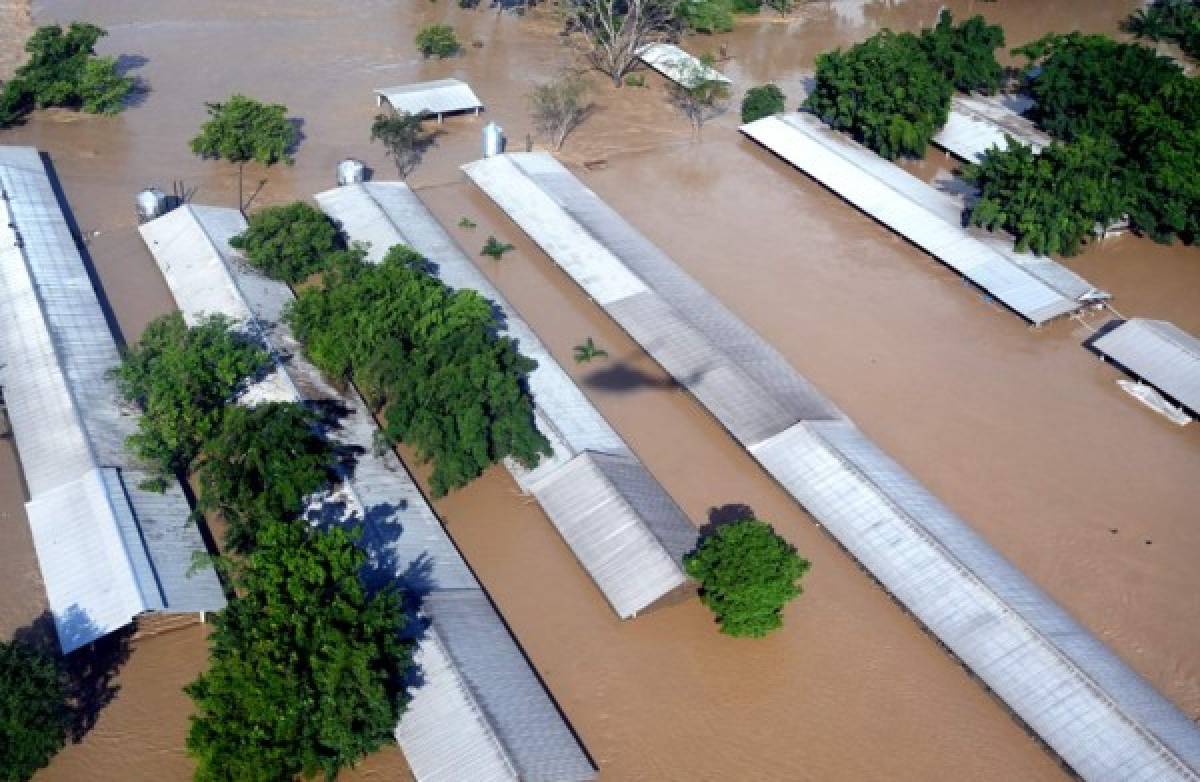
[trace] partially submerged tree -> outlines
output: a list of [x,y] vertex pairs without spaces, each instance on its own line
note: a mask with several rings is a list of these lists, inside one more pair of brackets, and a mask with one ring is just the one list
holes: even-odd
[[36,771],[46,766],[50,760],[64,745],[69,721],[67,679],[54,659],[23,643],[0,641],[0,779],[10,782],[23,782],[30,779]]
[[345,247],[337,227],[327,215],[305,202],[298,202],[261,209],[249,216],[247,230],[229,240],[231,246],[242,251],[250,264],[271,278],[292,283],[300,282],[322,269],[331,254]]
[[752,87],[746,92],[741,105],[741,122],[747,123],[785,111],[785,96],[781,89],[775,84],[767,84],[762,86]]
[[1200,58],[1200,0],[1155,0],[1149,6],[1136,10],[1124,23],[1122,27],[1140,37],[1155,41],[1166,40],[1176,42],[1183,51],[1193,58]]
[[612,79],[614,86],[620,87],[626,74],[636,66],[640,49],[666,36],[671,25],[677,0],[573,0],[562,5],[562,12],[566,15],[568,28],[580,31],[586,39],[586,56],[592,66]]
[[226,408],[219,429],[206,443],[196,472],[199,509],[218,513],[226,523],[225,548],[244,553],[254,549],[260,530],[258,526],[263,519],[291,519],[301,515],[306,499],[327,484],[333,476],[334,458],[330,445],[318,432],[319,421],[316,414],[296,402],[268,402],[249,408],[237,405]]
[[695,551],[686,556],[684,562],[688,574],[699,582],[701,599],[714,613],[723,633],[739,637],[762,637],[782,626],[782,609],[790,601],[801,594],[800,579],[809,569],[810,563],[799,556],[794,547],[777,535],[769,524],[752,518],[747,518],[719,527],[714,533],[703,538]]
[[134,79],[123,76],[117,71],[115,58],[95,56],[95,43],[108,33],[96,25],[74,22],[65,30],[59,25],[40,26],[24,45],[30,56],[29,61],[17,69],[0,94],[0,125],[12,124],[32,109],[59,106],[77,108],[89,113],[115,114],[123,108],[127,97],[134,87]]
[[576,363],[589,363],[595,359],[608,357],[608,352],[596,344],[590,335],[584,342],[574,347],[574,359]]
[[451,26],[442,24],[435,24],[421,28],[415,38],[415,43],[418,49],[425,58],[436,57],[442,59],[453,56],[459,52],[462,48]]
[[796,4],[796,0],[764,0],[764,4],[777,12],[781,17],[786,15],[793,10]]
[[394,728],[403,710],[402,680],[411,663],[409,646],[399,639],[404,624],[399,595],[390,587],[369,595],[359,577],[367,556],[340,526],[324,531],[289,522],[262,520],[257,547],[234,572],[237,595],[213,620],[210,668],[185,689],[197,707],[187,739],[188,752],[197,760],[196,781],[225,782],[232,780],[282,780],[322,773],[327,780],[392,740]]
[[496,261],[502,260],[504,254],[514,249],[514,247],[511,243],[502,242],[493,236],[489,236],[486,241],[482,249],[480,254],[491,258]]
[[515,341],[498,334],[493,303],[472,291],[450,289],[428,271],[427,261],[407,247],[398,244],[378,265],[362,263],[353,251],[323,275],[323,287],[306,288],[284,314],[311,360],[338,383],[352,379],[374,409],[383,411],[388,439],[412,445],[419,460],[432,462],[431,488],[436,497],[468,483],[493,463],[509,456],[532,468],[550,448],[536,427],[525,377],[536,364],[519,353]]
[[565,73],[553,80],[535,86],[529,96],[532,116],[536,130],[550,140],[555,150],[560,150],[569,134],[582,122],[590,107],[583,101],[588,89],[588,83],[578,74]]
[[919,38],[909,33],[894,33],[886,29],[845,51],[838,49],[819,55],[817,59],[816,84],[805,105],[832,127],[849,133],[873,151],[890,160],[900,156],[921,157],[933,136],[947,120],[953,88],[949,79],[932,65],[926,56]]
[[190,143],[193,153],[207,159],[221,159],[237,165],[238,175],[238,210],[245,209],[243,179],[245,163],[252,161],[268,167],[280,162],[290,165],[293,161],[291,152],[297,140],[296,127],[287,119],[287,107],[280,104],[265,104],[242,95],[234,95],[227,102],[206,104],[209,119],[202,125],[200,132]]
[[224,406],[230,402],[244,381],[268,363],[268,355],[232,329],[232,320],[222,316],[210,316],[189,329],[177,312],[151,322],[114,372],[119,391],[125,399],[138,405],[143,412],[136,433],[129,438],[129,446],[138,457],[154,465],[165,474],[186,472],[206,441],[218,431]]
[[921,31],[920,42],[931,64],[952,82],[958,90],[966,92],[977,91],[991,93],[1000,87],[1005,72],[995,57],[995,50],[1005,44],[1004,32],[1000,26],[988,24],[982,16],[977,15],[955,27],[951,11],[943,10],[935,27]]
[[728,83],[719,78],[713,69],[713,58],[709,55],[705,55],[698,60],[687,62],[682,68],[679,81],[672,81],[668,88],[671,101],[682,114],[690,121],[694,135],[699,135],[705,122],[727,111],[730,98],[730,91]]
[[422,117],[402,112],[388,114],[384,113],[376,116],[371,127],[371,141],[378,141],[382,143],[388,156],[392,158],[400,178],[405,179],[419,163],[426,150],[433,142],[433,137],[422,129]]
[[730,0],[679,0],[675,9],[675,15],[686,27],[696,32],[708,34],[727,32],[733,29],[734,2]]

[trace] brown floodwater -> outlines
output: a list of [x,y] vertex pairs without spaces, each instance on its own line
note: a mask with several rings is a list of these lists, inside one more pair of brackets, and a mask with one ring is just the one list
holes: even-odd
[[[236,0],[48,0],[33,7],[36,23],[86,18],[110,29],[100,51],[119,56],[150,86],[135,108],[110,119],[47,111],[3,135],[5,143],[33,143],[49,152],[124,337],[134,339],[149,319],[172,308],[170,295],[135,230],[131,195],[142,186],[181,180],[199,203],[233,203],[236,186],[230,166],[192,158],[186,143],[204,117],[203,103],[237,91],[288,105],[305,135],[294,166],[269,170],[256,205],[301,198],[331,185],[335,161],[353,155],[390,179],[391,165],[367,139],[375,87],[447,76],[466,77],[489,108],[483,118],[453,118],[411,180],[446,226],[470,215],[479,228],[451,230],[472,256],[490,232],[517,246],[502,262],[479,261],[697,525],[716,507],[742,503],[770,521],[814,563],[803,597],[788,607],[784,630],[761,642],[722,638],[695,599],[661,608],[621,624],[538,508],[499,468],[435,506],[603,772],[611,780],[1063,778],[1054,760],[860,570],[744,452],[456,170],[479,154],[479,129],[490,118],[505,126],[512,150],[525,146],[528,87],[573,61],[552,18],[460,10],[451,2]],[[1198,580],[1194,569],[1200,435],[1164,424],[1115,389],[1116,374],[1078,346],[1084,328],[1064,322],[1035,333],[981,300],[955,277],[737,134],[735,111],[713,121],[695,143],[652,74],[645,89],[615,90],[596,78],[596,109],[563,150],[569,162],[607,161],[581,175],[593,187],[759,330],[897,458],[1194,717],[1200,708]],[[63,751],[39,779],[185,779],[192,768],[182,750],[190,704],[179,689],[206,664],[202,627],[138,641],[119,678],[123,689],[82,742]],[[940,3],[807,2],[790,20],[746,20],[731,34],[684,41],[691,50],[727,48],[725,69],[741,86],[774,78],[793,96],[819,50],[860,39],[882,25],[914,29],[933,20]],[[1121,312],[1169,318],[1200,331],[1198,253],[1123,237],[1070,261],[1074,268],[1114,293]],[[11,632],[44,610],[44,599],[21,506],[23,491],[9,441],[0,443],[0,628]],[[950,2],[957,15],[979,11],[1006,23],[1014,45],[1053,29],[1112,30],[1135,2],[1006,2]],[[482,46],[448,61],[422,61],[411,40],[420,24],[444,20]],[[347,777],[394,779],[407,775],[399,752],[390,747]],[[588,335],[610,351],[609,361],[581,369],[570,362],[571,348]],[[265,174],[248,168],[248,191]]]

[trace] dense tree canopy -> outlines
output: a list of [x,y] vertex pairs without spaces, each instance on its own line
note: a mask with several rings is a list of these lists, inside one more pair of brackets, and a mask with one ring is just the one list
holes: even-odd
[[733,0],[679,0],[674,11],[675,17],[691,30],[707,34],[727,32],[733,29]]
[[115,114],[122,109],[126,98],[134,86],[134,79],[118,74],[114,57],[96,57],[94,47],[98,39],[108,34],[101,28],[90,24],[74,22],[65,31],[59,24],[39,27],[24,45],[30,58],[5,85],[0,97],[0,125],[11,124],[32,109],[59,106],[81,109],[89,113]]
[[303,511],[305,498],[323,487],[333,477],[334,457],[330,445],[318,432],[318,416],[298,403],[271,402],[249,408],[237,405],[226,408],[218,431],[205,443],[196,476],[199,487],[199,508],[219,513],[226,523],[225,548],[244,553],[254,548],[261,519],[292,519]]
[[313,362],[331,377],[344,382],[352,379],[373,406],[386,412],[386,436],[412,445],[420,459],[433,462],[432,491],[439,496],[474,479],[488,466],[508,456],[530,467],[549,449],[533,422],[532,403],[525,385],[525,376],[536,364],[519,353],[513,340],[497,335],[493,303],[469,290],[452,291],[427,271],[425,260],[404,246],[395,246],[380,265],[361,264],[354,253],[346,253],[325,276],[323,286],[304,290],[285,316]]
[[234,395],[243,382],[268,363],[268,354],[234,331],[230,319],[212,315],[189,329],[178,312],[159,318],[149,324],[137,344],[130,349],[115,372],[118,388],[125,399],[137,404],[143,411],[138,430],[130,439],[130,446],[139,457],[154,464],[165,473],[186,471],[206,441],[218,431],[223,407]]
[[995,57],[995,50],[1005,44],[1004,32],[1000,26],[988,24],[982,16],[975,16],[955,27],[950,11],[943,10],[935,27],[922,31],[920,38],[922,47],[931,64],[961,91],[993,92],[1000,86],[1005,72]]
[[785,96],[782,90],[775,84],[767,84],[762,86],[752,87],[746,92],[741,105],[741,119],[744,124],[765,117],[785,111]]
[[0,780],[7,782],[25,782],[39,769],[43,768],[64,743],[69,719],[66,678],[54,660],[33,648],[18,642],[0,642]]
[[402,678],[410,663],[410,648],[399,639],[404,623],[398,593],[388,589],[369,595],[358,578],[366,556],[339,526],[323,532],[297,523],[261,520],[257,547],[244,561],[234,577],[238,595],[214,619],[210,668],[186,688],[196,707],[187,741],[188,752],[199,762],[195,777],[200,782],[273,782],[322,773],[328,779],[390,741],[402,708]]
[[777,535],[769,524],[752,518],[747,518],[722,526],[702,539],[696,550],[685,558],[685,566],[689,575],[699,581],[701,599],[714,613],[723,633],[741,637],[761,637],[782,626],[782,608],[802,592],[798,581],[809,569],[810,563],[799,556],[794,547]]
[[1167,40],[1177,43],[1183,51],[1193,58],[1200,58],[1200,0],[1156,0],[1150,6],[1136,10],[1125,22],[1126,29],[1141,37],[1156,41]]
[[230,245],[242,251],[250,264],[272,278],[292,283],[300,282],[321,269],[330,255],[344,246],[339,230],[329,217],[319,210],[302,201],[262,209],[249,216],[247,230],[230,239]]
[[884,157],[894,159],[900,156],[922,156],[931,139],[947,119],[953,87],[950,81],[930,63],[917,36],[884,30],[845,51],[838,49],[819,55],[817,59],[816,86],[805,104],[834,129],[848,132],[865,145]]

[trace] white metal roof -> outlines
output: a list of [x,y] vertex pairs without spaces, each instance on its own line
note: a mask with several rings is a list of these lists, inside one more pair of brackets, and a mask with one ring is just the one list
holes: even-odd
[[1033,104],[1026,96],[1007,94],[994,96],[954,94],[946,124],[933,138],[934,143],[965,161],[974,163],[981,161],[984,153],[991,148],[1006,148],[1005,136],[1009,136],[1039,152],[1054,140],[1021,114]]
[[[647,292],[599,304],[736,436],[753,456],[900,601],[1084,778],[1100,780],[1200,780],[1200,731],[1184,714],[1081,626],[863,434],[852,422],[784,362],[752,366],[774,352],[722,306],[648,241],[559,164],[546,155],[516,154],[489,158],[465,166],[466,173],[571,276],[589,293],[589,250],[564,246],[581,228],[595,237],[607,256],[596,261],[597,267],[620,261],[646,285]],[[750,428],[738,406],[756,408],[771,399],[778,408],[796,407],[798,419],[789,423],[768,413]],[[689,365],[702,368],[720,356],[729,375],[716,394],[702,372],[686,374]],[[677,353],[681,325],[690,323],[691,360]],[[737,335],[742,350],[727,351],[729,335]],[[530,189],[542,190],[542,202],[525,197]],[[552,207],[531,211],[530,204],[548,202]]]
[[731,80],[719,71],[705,64],[699,59],[673,44],[659,42],[643,46],[638,52],[638,57],[649,66],[667,78],[686,88],[691,88],[705,82],[717,81],[729,84]]
[[[505,464],[523,489],[532,493],[620,617],[629,618],[686,582],[681,556],[695,545],[696,529],[548,351],[535,333],[471,260],[460,249],[410,188],[400,182],[373,182],[340,187],[316,195],[317,203],[340,224],[351,240],[368,243],[368,259],[378,262],[394,244],[408,245],[434,263],[439,278],[452,288],[474,290],[492,301],[500,311],[506,334],[517,340],[520,351],[538,364],[528,377],[538,427],[551,443],[555,453],[530,471],[510,460]],[[615,458],[623,465],[629,481],[611,481],[596,464],[612,465]],[[647,504],[636,499],[651,496],[660,501]],[[612,286],[611,276],[602,284]]]
[[[269,388],[242,397],[247,405],[264,398],[285,401],[335,401],[344,412],[330,438],[356,452],[354,471],[347,481],[313,503],[310,515],[315,522],[359,524],[370,568],[366,576],[371,583],[397,582],[412,596],[422,596],[422,610],[441,631],[419,636],[417,658],[421,665],[408,709],[397,727],[396,735],[418,780],[463,779],[518,779],[510,773],[515,764],[538,768],[574,757],[577,768],[592,767],[410,474],[390,449],[379,452],[373,447],[377,426],[367,405],[353,388],[339,392],[308,360],[281,315],[294,296],[286,284],[265,278],[247,266],[228,245],[229,238],[245,229],[245,222],[237,210],[187,205],[143,225],[140,229],[178,305],[189,318],[218,311],[238,320],[261,339],[277,360],[277,369],[261,383]],[[481,637],[487,643],[474,654],[448,655],[448,648],[475,643]],[[457,621],[462,602],[471,606],[469,621]],[[511,735],[527,736],[527,743],[509,744]],[[551,780],[591,779],[584,776],[545,777]],[[505,670],[508,680],[490,674],[494,670]],[[490,702],[487,709],[475,708],[480,700]],[[455,594],[445,602],[437,596]]]
[[482,103],[468,84],[458,79],[448,78],[433,81],[376,89],[374,93],[380,102],[386,101],[394,110],[418,116],[425,115],[441,115],[464,111],[472,111],[484,108]]
[[961,204],[828,127],[810,114],[790,113],[761,119],[741,127],[741,131],[873,217],[960,273],[1032,324],[1041,324],[1084,307],[1088,303],[1107,296],[1049,258],[1020,253],[999,247],[996,240],[979,239],[961,225]]
[[1094,348],[1126,369],[1184,405],[1194,413],[1200,414],[1200,340],[1168,321],[1132,318],[1104,332],[1090,343]]
[[4,364],[0,376],[17,447],[31,498],[26,508],[51,609],[64,653],[129,623],[141,611],[185,612],[217,609],[224,605],[224,594],[211,565],[192,573],[194,554],[206,551],[185,499],[173,480],[163,494],[138,488],[148,475],[125,448],[125,440],[136,428],[137,414],[119,401],[110,371],[120,362],[117,347],[40,155],[30,147],[0,147],[0,183],[5,197],[0,202],[0,355]]

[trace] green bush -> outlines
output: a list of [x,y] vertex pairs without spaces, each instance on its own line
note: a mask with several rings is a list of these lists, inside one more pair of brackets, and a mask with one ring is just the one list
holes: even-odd
[[245,553],[253,549],[257,539],[259,522],[264,519],[293,520],[303,511],[306,498],[325,486],[332,479],[335,460],[330,445],[318,432],[319,421],[317,415],[298,403],[270,402],[250,408],[238,405],[226,408],[218,431],[205,443],[196,474],[199,489],[198,504],[201,510],[219,513],[225,523],[225,548]]
[[761,637],[782,626],[782,608],[802,593],[798,581],[809,569],[810,563],[799,556],[794,547],[777,535],[769,524],[749,517],[718,528],[716,532],[703,538],[695,551],[686,556],[684,564],[689,575],[699,581],[701,599],[714,613],[723,633],[740,637]]
[[819,55],[817,59],[816,84],[805,105],[833,128],[848,132],[865,145],[888,160],[903,156],[921,157],[932,138],[946,121],[953,89],[950,81],[928,61],[919,38],[913,35],[884,30],[845,51],[839,49]]
[[731,8],[734,13],[743,14],[756,14],[760,12],[763,6],[764,0],[732,0]]
[[55,753],[63,747],[69,721],[66,681],[61,670],[53,659],[19,642],[0,642],[0,779],[10,782],[23,782],[31,778],[36,771],[46,766]]
[[732,31],[734,25],[733,18],[733,0],[681,0],[676,7],[675,15],[687,27],[696,32],[710,34]]
[[196,705],[186,746],[198,764],[194,778],[200,782],[228,782],[232,780],[285,780],[323,773],[328,780],[373,751],[394,741],[393,731],[403,709],[402,680],[411,663],[409,646],[398,639],[404,625],[399,596],[391,587],[369,594],[359,579],[367,558],[342,527],[321,531],[294,523],[262,520],[257,548],[233,576],[238,595],[213,619],[210,668],[185,689]]
[[204,443],[219,430],[223,407],[231,401],[243,382],[267,364],[268,354],[232,330],[232,320],[222,316],[210,316],[189,329],[177,312],[150,322],[135,346],[129,350],[114,373],[120,393],[126,400],[137,404],[143,412],[137,432],[130,437],[129,446],[138,457],[153,464],[165,474],[187,472]]
[[117,73],[115,58],[96,57],[94,47],[98,39],[108,34],[101,28],[90,24],[74,22],[65,30],[59,25],[40,26],[25,44],[25,50],[30,56],[28,62],[19,67],[0,95],[0,125],[11,124],[33,109],[59,106],[80,109],[89,113],[114,114],[120,111],[134,86],[134,80]]
[[943,10],[935,27],[921,32],[920,39],[922,48],[933,67],[949,79],[957,89],[966,92],[974,91],[993,92],[1000,86],[1005,73],[995,57],[995,50],[1006,43],[1002,27],[988,24],[982,16],[977,15],[955,27],[951,12]]
[[497,335],[493,303],[470,290],[452,291],[428,272],[425,260],[405,246],[395,246],[378,266],[360,263],[361,251],[348,253],[324,276],[324,286],[305,289],[284,315],[313,363],[338,382],[353,380],[372,406],[385,412],[387,438],[411,444],[420,460],[434,462],[430,483],[436,497],[471,481],[490,465],[508,456],[531,468],[550,447],[534,425],[532,404],[524,379],[536,364],[519,353],[512,339]]
[[345,248],[338,227],[324,213],[304,202],[298,201],[289,204],[265,208],[249,216],[247,230],[229,240],[230,245],[243,251],[249,263],[271,278],[297,284],[323,268],[332,253]]
[[436,24],[421,28],[414,39],[418,49],[425,58],[433,57],[444,58],[453,56],[461,50],[461,46],[456,37],[453,28],[448,25]]
[[741,118],[743,123],[747,123],[785,111],[785,95],[779,87],[773,84],[767,84],[749,89],[743,99],[741,106]]

